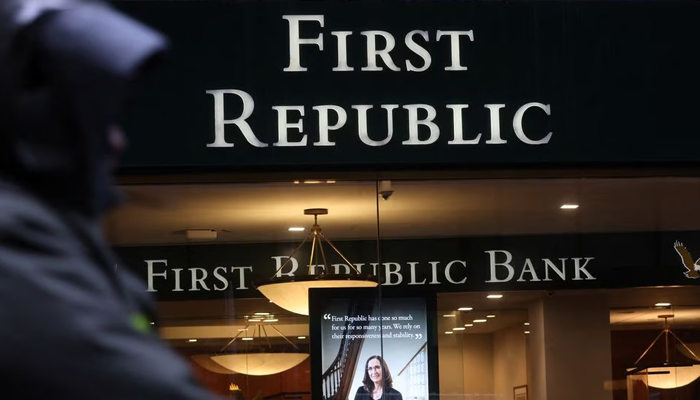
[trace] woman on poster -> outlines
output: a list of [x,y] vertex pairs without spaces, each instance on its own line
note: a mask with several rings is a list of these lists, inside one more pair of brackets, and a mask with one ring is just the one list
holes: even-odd
[[359,387],[356,393],[354,400],[403,400],[400,392],[392,387],[392,378],[388,367],[382,356],[375,355],[368,358],[365,364],[364,377],[362,381],[363,386]]

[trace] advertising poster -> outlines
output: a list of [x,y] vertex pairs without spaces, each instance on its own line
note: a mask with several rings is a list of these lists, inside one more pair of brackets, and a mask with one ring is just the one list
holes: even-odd
[[429,377],[428,336],[426,302],[424,298],[379,298],[377,289],[359,290],[335,290],[311,289],[310,297],[312,325],[312,347],[320,351],[312,351],[312,362],[316,367],[313,381],[317,382],[313,396],[314,400],[370,400],[379,396],[384,400],[428,400],[429,388]]

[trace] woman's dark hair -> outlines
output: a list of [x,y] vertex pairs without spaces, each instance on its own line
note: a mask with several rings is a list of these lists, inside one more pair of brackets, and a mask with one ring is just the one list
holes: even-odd
[[392,388],[393,381],[390,372],[386,363],[382,357],[378,355],[373,355],[367,359],[364,369],[364,377],[362,381],[364,387],[367,391],[371,393],[374,389],[374,382],[370,379],[368,371],[368,366],[369,362],[373,359],[377,359],[380,363],[382,371],[383,386],[383,390]]

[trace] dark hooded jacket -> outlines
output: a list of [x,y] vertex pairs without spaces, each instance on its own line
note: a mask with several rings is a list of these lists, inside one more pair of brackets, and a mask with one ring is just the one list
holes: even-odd
[[166,43],[161,35],[100,3],[92,1],[68,0],[0,0],[0,383],[0,397],[9,399],[98,400],[126,399],[209,400],[214,397],[199,385],[187,364],[152,332],[153,308],[142,283],[123,270],[100,234],[100,215],[118,199],[111,181],[111,162],[116,156],[107,139],[108,128],[118,120],[131,85],[164,50]]

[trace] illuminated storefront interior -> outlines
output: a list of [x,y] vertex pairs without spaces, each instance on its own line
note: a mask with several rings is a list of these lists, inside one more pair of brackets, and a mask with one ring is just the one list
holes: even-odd
[[[212,389],[227,394],[232,383],[238,385],[246,399],[269,396],[310,398],[311,358],[309,318],[281,309],[252,289],[240,292],[233,288],[250,285],[253,279],[240,281],[240,269],[223,277],[231,283],[227,290],[211,271],[214,266],[198,258],[213,246],[233,246],[240,251],[259,251],[253,246],[283,243],[286,249],[294,248],[306,234],[288,230],[293,227],[309,229],[312,223],[302,210],[311,207],[328,207],[329,214],[320,219],[325,234],[351,259],[355,242],[370,242],[373,251],[352,263],[381,261],[377,273],[388,282],[397,282],[394,265],[384,269],[382,263],[398,262],[401,266],[401,284],[381,286],[380,293],[435,297],[437,308],[428,311],[434,326],[428,348],[437,352],[439,383],[439,398],[511,398],[526,386],[531,398],[545,389],[550,397],[571,389],[599,398],[627,399],[627,371],[664,328],[660,315],[671,315],[670,328],[691,349],[698,349],[700,320],[698,290],[673,245],[677,239],[693,254],[699,221],[694,206],[700,199],[698,178],[656,178],[394,180],[389,183],[393,192],[387,201],[377,192],[380,181],[317,180],[312,183],[294,182],[176,185],[127,185],[122,188],[132,201],[109,218],[104,230],[115,247],[170,260],[169,267],[208,268],[208,277],[193,286],[189,271],[180,272],[180,286],[155,263],[150,279],[162,318],[157,322],[161,335],[193,362],[193,366]],[[521,270],[527,263],[507,241],[515,237],[544,250],[561,244],[546,245],[551,238],[564,237],[595,247],[601,234],[604,241],[617,240],[628,245],[613,248],[612,258],[643,262],[636,270],[624,265],[595,264],[599,255],[577,274],[571,261],[560,271],[549,268],[550,289],[535,286],[545,280],[543,260],[530,257],[535,275]],[[444,253],[429,253],[441,241],[458,238],[458,247],[468,248],[484,238],[497,249],[512,249],[513,286],[522,285],[522,290],[489,290],[488,284],[478,283],[479,288],[460,289],[471,279],[480,279],[471,271],[491,269],[490,254],[478,259],[461,250],[466,267],[456,263],[446,276]],[[410,265],[391,258],[384,250],[405,242],[413,249],[422,242],[430,260],[440,261],[437,275],[413,276]],[[254,370],[252,352],[297,353],[297,365],[279,374]],[[682,285],[633,285],[653,268],[668,268]],[[215,356],[234,352],[250,354],[237,369],[250,368],[242,374],[222,369]],[[624,268],[614,287],[584,287],[605,270]],[[679,389],[647,389],[677,396],[693,396],[697,389],[695,380]],[[675,339],[671,344],[671,361],[695,361]],[[644,357],[645,362],[664,362],[663,340]],[[193,238],[187,231],[215,231],[215,237]],[[186,249],[168,257],[151,249]],[[266,253],[270,275],[274,270],[276,253]],[[507,279],[507,267],[496,266],[496,278]],[[229,254],[231,267],[240,267],[235,251]],[[636,249],[645,258],[624,253]],[[135,269],[146,267],[147,255]],[[186,257],[178,265],[171,257]],[[579,207],[561,209],[566,204]],[[486,298],[497,293],[502,298]]]

